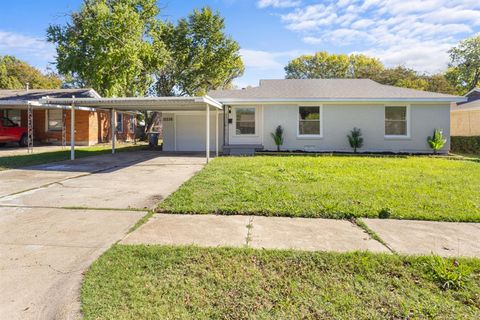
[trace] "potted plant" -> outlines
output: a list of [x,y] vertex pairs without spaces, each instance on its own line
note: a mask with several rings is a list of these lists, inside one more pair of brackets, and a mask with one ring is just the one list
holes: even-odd
[[357,154],[357,149],[361,148],[363,146],[363,142],[364,140],[360,129],[355,127],[350,133],[347,137],[350,145],[353,149],[355,154],[356,152]]
[[272,132],[271,135],[277,147],[277,151],[280,151],[280,146],[283,144],[284,140],[283,133],[284,135],[284,130],[281,125],[278,125],[275,131],[276,132]]
[[428,145],[429,143],[430,148],[432,148],[434,154],[437,154],[438,150],[442,149],[445,144],[447,140],[443,138],[443,134],[442,130],[436,129],[434,129],[433,136],[429,136],[427,139]]

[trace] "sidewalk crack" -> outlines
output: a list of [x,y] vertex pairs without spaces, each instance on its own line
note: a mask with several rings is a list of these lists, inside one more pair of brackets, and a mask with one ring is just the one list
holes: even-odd
[[357,226],[370,236],[370,238],[378,242],[388,249],[391,253],[396,254],[398,253],[382,238],[372,229],[362,220],[359,218],[354,218],[350,220],[352,221],[351,222]]
[[252,217],[254,216],[250,217],[247,226],[246,224],[247,231],[247,235],[245,241],[245,246],[248,248],[252,240],[252,231],[253,227],[254,217]]

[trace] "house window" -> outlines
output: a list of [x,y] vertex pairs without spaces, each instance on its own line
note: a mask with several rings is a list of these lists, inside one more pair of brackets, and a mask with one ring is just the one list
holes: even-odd
[[11,119],[6,118],[1,118],[2,122],[1,123],[3,127],[16,127],[19,126],[10,120]]
[[21,126],[21,111],[19,110],[15,110],[9,109],[11,110],[5,110],[5,116],[18,126]]
[[385,106],[385,136],[408,136],[407,110],[407,106]]
[[47,121],[48,131],[62,131],[63,110],[58,109],[54,109],[52,110],[47,110]]
[[133,133],[135,132],[135,117],[136,116],[132,115],[130,117],[130,132]]
[[116,122],[117,132],[118,132],[122,133],[123,131],[123,114],[121,113],[117,113],[117,124]]
[[299,117],[298,132],[300,136],[321,136],[321,127],[320,110],[320,106],[299,106]]
[[255,135],[255,108],[251,108],[238,108],[234,111],[236,111],[236,135]]

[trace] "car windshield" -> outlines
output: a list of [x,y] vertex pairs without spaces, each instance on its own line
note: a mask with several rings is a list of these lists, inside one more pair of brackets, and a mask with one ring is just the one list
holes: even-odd
[[2,124],[3,127],[17,127],[17,125],[9,119],[4,117],[5,118],[0,118],[0,120]]

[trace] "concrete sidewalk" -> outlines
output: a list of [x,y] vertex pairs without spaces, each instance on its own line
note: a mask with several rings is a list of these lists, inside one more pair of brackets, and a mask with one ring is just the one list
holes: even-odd
[[480,224],[393,220],[366,219],[363,221],[385,241],[385,245],[373,239],[362,229],[355,224],[346,220],[245,216],[187,215],[156,214],[145,224],[122,240],[123,244],[195,245],[211,247],[226,246],[277,249],[294,249],[299,250],[344,252],[362,250],[377,252],[397,252],[403,254],[438,254],[444,256],[457,256],[480,257]]
[[169,154],[152,151],[136,151],[109,155],[103,155],[0,172],[0,319],[80,319],[80,290],[83,274],[90,264],[113,244],[122,239],[130,229],[147,212],[129,209],[154,208],[160,200],[167,196],[203,167],[205,161],[203,156]]

